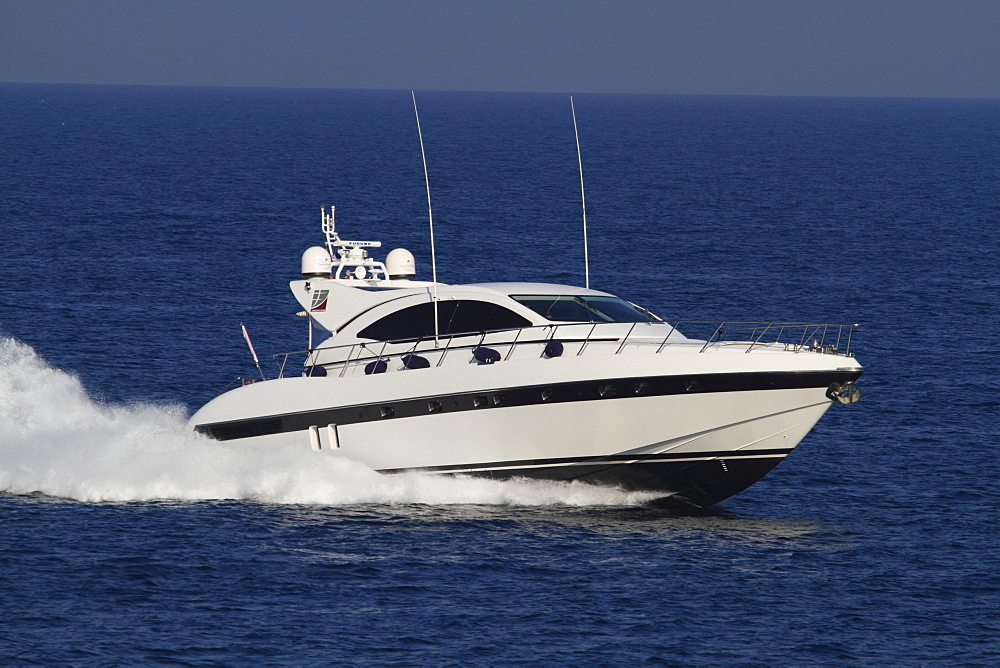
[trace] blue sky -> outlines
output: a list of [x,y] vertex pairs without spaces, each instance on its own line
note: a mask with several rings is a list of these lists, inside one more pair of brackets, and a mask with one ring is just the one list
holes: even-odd
[[17,82],[567,92],[942,97],[1000,97],[1000,0],[922,0],[600,1],[592,0],[510,1],[166,0],[0,0],[0,81]]

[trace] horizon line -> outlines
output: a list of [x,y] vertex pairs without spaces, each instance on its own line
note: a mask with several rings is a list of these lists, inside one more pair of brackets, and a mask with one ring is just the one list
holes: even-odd
[[476,93],[499,94],[548,95],[638,96],[709,97],[813,98],[830,99],[848,99],[977,100],[1000,100],[1000,96],[918,95],[868,94],[814,94],[792,93],[702,93],[680,92],[618,92],[570,90],[562,91],[536,91],[435,88],[368,88],[320,86],[262,85],[228,84],[188,84],[132,83],[66,82],[42,81],[0,81],[0,85],[24,85],[115,87],[180,88],[272,90],[309,90],[408,93],[412,91],[431,93]]

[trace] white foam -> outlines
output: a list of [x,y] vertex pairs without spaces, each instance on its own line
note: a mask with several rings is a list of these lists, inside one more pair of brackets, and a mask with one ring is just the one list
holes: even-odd
[[116,501],[237,499],[292,504],[346,505],[360,503],[401,504],[450,504],[610,506],[640,505],[650,496],[588,485],[537,481],[502,481],[423,474],[380,475],[361,463],[313,452],[306,448],[249,452],[187,431],[184,406],[119,405],[96,402],[88,396],[79,379],[44,362],[30,346],[0,335],[0,491],[19,494],[35,493],[89,502]]

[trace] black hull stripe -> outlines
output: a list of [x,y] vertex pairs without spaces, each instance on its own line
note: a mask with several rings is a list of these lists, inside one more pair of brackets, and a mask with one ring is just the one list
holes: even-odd
[[[834,382],[843,383],[854,381],[862,374],[860,370],[811,372],[760,372],[638,377],[596,381],[592,380],[496,389],[465,393],[350,406],[232,421],[197,425],[197,431],[222,441],[306,430],[311,426],[331,424],[346,425],[435,414],[524,406],[626,398],[786,389],[825,388]],[[421,373],[416,370],[403,373]]]
[[684,452],[674,453],[670,452],[650,454],[617,454],[583,459],[577,458],[557,458],[507,461],[457,465],[434,466],[403,469],[379,469],[378,473],[400,473],[408,471],[431,472],[469,472],[526,467],[627,465],[656,462],[686,460],[722,459],[757,457],[773,457],[782,458],[791,452],[792,448],[702,452]]

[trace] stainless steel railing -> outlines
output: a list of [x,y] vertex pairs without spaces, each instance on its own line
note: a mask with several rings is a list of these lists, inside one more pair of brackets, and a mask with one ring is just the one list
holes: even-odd
[[[705,353],[726,346],[746,346],[745,352],[778,347],[796,353],[809,352],[850,356],[853,336],[859,324],[823,323],[794,323],[751,321],[686,320],[673,323],[567,323],[543,325],[518,329],[448,335],[395,341],[347,344],[333,347],[280,353],[272,356],[279,367],[278,377],[284,377],[289,358],[303,356],[305,365],[322,365],[328,374],[332,371],[343,377],[349,369],[373,361],[420,353],[431,353],[437,358],[434,366],[441,366],[447,356],[457,350],[468,350],[487,345],[507,349],[503,359],[508,360],[518,351],[524,352],[528,347],[535,347],[540,358],[548,341],[556,340],[566,345],[566,355],[581,356],[595,343],[618,343],[613,354],[622,354],[629,346],[659,354],[670,346],[699,346],[698,353]],[[668,329],[665,336],[653,331]]]

